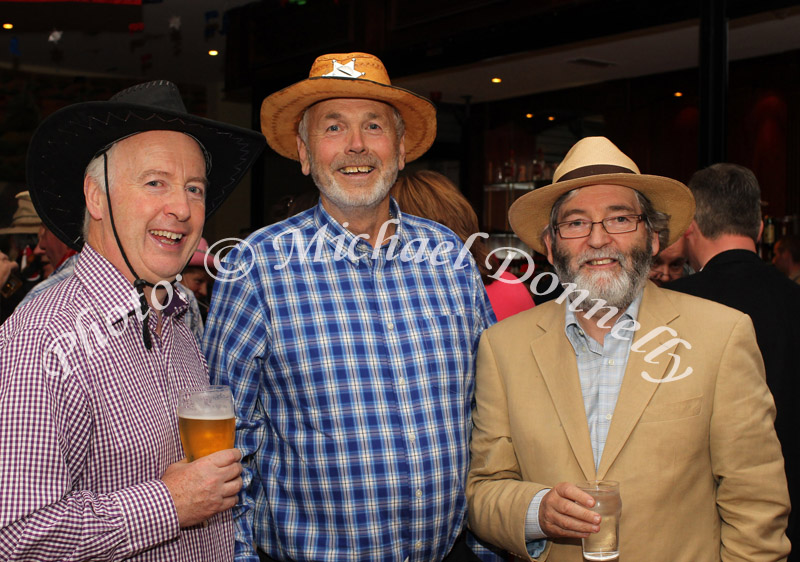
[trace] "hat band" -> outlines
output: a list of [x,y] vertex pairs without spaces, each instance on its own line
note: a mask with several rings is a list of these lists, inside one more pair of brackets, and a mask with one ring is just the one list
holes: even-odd
[[555,183],[586,177],[597,175],[617,173],[623,173],[636,174],[633,170],[621,166],[611,165],[590,165],[577,168],[561,176]]

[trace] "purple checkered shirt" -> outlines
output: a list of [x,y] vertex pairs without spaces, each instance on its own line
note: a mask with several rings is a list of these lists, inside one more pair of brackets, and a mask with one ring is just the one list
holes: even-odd
[[0,327],[0,560],[29,562],[62,560],[229,561],[233,558],[233,531],[229,511],[210,518],[208,527],[180,529],[174,504],[160,477],[168,466],[182,458],[176,411],[178,389],[208,384],[207,368],[192,335],[180,318],[187,306],[176,299],[163,313],[161,335],[156,335],[156,314],[148,316],[154,345],[150,352],[143,346],[141,321],[133,313],[132,284],[88,244],[82,251],[74,275],[18,311]]

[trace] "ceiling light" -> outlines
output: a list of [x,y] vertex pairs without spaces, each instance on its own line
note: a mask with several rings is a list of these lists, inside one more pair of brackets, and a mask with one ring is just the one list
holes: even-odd
[[548,121],[554,121],[555,119],[555,117],[553,116],[548,116]]
[[526,118],[530,119],[534,117],[534,114],[532,113],[527,113],[526,116]]
[[1,26],[6,30],[10,30],[14,27],[12,23],[5,23]]
[[675,97],[682,97],[683,95],[683,93],[679,91],[675,91],[673,95]]
[[493,83],[498,84],[502,82],[502,79],[498,77],[495,77],[491,79],[492,84]]
[[214,49],[210,50],[209,49],[208,54],[211,56],[216,56],[220,53],[216,50],[212,50]]

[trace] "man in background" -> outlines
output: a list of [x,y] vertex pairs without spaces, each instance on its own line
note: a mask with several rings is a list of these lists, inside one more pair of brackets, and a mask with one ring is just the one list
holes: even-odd
[[792,235],[787,235],[776,242],[774,249],[774,256],[772,262],[778,269],[796,283],[800,283],[800,238]]
[[685,252],[685,242],[682,236],[676,242],[660,251],[654,258],[650,273],[650,278],[657,286],[662,286],[666,283],[680,278],[689,274],[686,269],[689,269]]
[[[777,413],[775,428],[783,450],[786,472],[793,509],[789,519],[787,535],[794,546],[800,545],[797,529],[797,508],[800,504],[798,467],[800,418],[796,400],[800,386],[800,364],[797,353],[800,336],[800,287],[778,271],[761,260],[756,253],[756,245],[763,229],[760,186],[753,172],[743,166],[727,163],[718,163],[695,173],[687,184],[696,199],[695,217],[684,234],[689,262],[697,273],[667,284],[667,288],[719,302],[748,314],[752,320],[765,367],[767,383],[775,399]],[[789,559],[800,560],[800,552],[795,551]]]

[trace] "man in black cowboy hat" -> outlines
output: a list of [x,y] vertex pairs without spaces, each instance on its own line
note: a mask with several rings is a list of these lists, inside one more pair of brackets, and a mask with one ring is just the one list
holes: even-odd
[[[511,226],[524,242],[547,256],[567,290],[562,297],[498,323],[483,334],[478,355],[471,465],[467,488],[470,524],[477,535],[523,558],[563,562],[583,561],[581,541],[608,525],[619,528],[618,557],[627,561],[784,561],[791,547],[785,535],[789,504],[780,446],[773,427],[776,409],[764,379],[764,368],[749,316],[718,304],[659,288],[647,280],[653,255],[679,238],[694,216],[694,199],[685,185],[668,178],[640,174],[634,162],[604,137],[580,139],[554,173],[554,183],[518,198],[508,213]],[[596,502],[575,483],[601,480],[617,481],[622,502],[621,518],[591,511]],[[602,559],[611,559],[610,547]]]
[[179,390],[209,384],[204,362],[193,336],[181,319],[187,302],[171,285],[196,248],[206,217],[222,203],[263,148],[263,138],[257,133],[187,114],[175,85],[161,81],[133,86],[105,102],[89,102],[66,107],[47,118],[33,136],[28,152],[28,179],[33,201],[45,225],[70,247],[80,251],[74,274],[16,312],[0,330],[0,560],[81,560],[98,559],[230,561],[232,554],[232,526],[229,511],[241,486],[239,452],[232,448],[189,462],[184,459],[178,431],[177,400]]
[[240,419],[236,444],[245,454],[245,485],[236,511],[236,561],[282,560],[395,561],[475,560],[464,539],[466,505],[463,486],[467,471],[474,357],[479,335],[494,319],[479,273],[455,233],[434,222],[403,214],[388,193],[404,163],[422,155],[435,139],[435,108],[427,99],[392,85],[381,62],[371,54],[323,55],[314,62],[309,78],[267,97],[262,106],[262,128],[271,146],[282,155],[298,161],[319,187],[320,201],[315,207],[255,233],[222,261],[232,280],[215,285],[204,344],[213,380],[232,385]]

